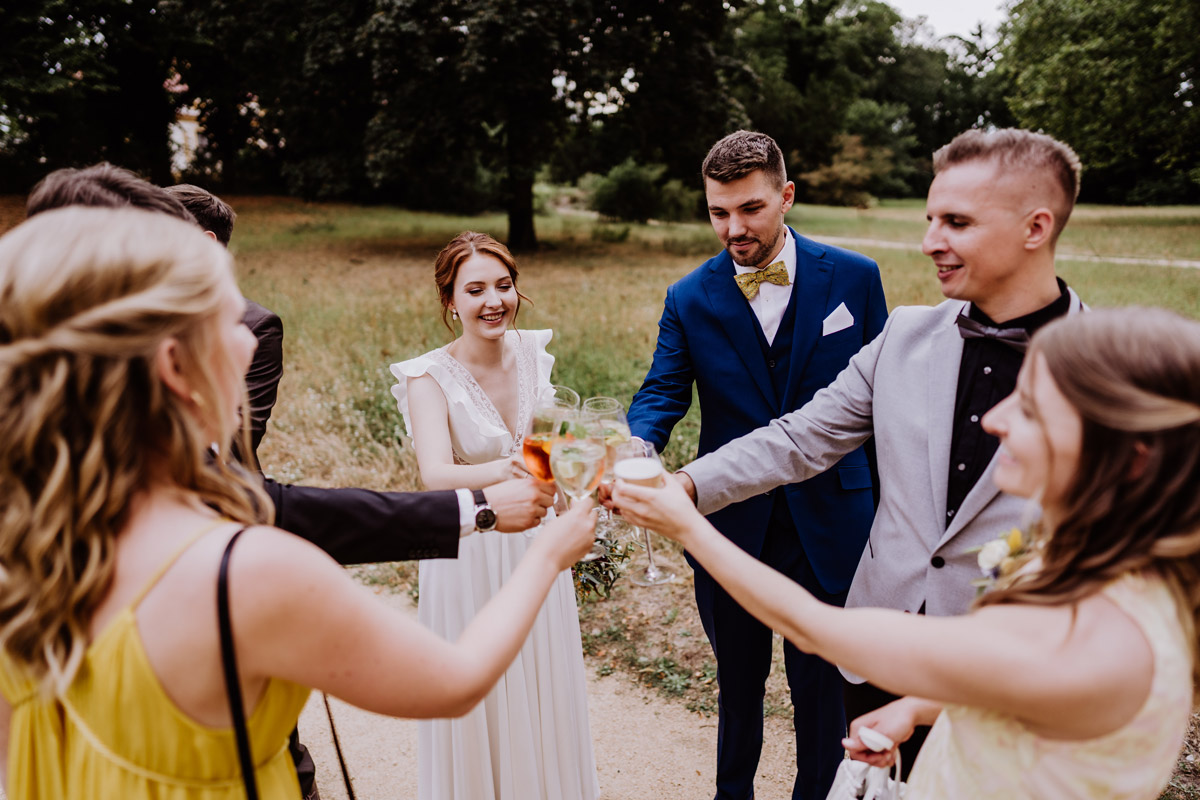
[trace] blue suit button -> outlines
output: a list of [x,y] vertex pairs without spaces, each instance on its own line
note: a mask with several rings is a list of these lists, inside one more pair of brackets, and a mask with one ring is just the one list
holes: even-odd
[[945,566],[945,560],[940,556],[934,556],[930,562],[933,567],[939,569]]

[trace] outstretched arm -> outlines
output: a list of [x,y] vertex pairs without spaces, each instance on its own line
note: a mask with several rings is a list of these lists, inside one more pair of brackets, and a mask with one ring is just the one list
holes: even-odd
[[682,470],[694,487],[691,491],[702,514],[708,514],[779,486],[805,480],[826,470],[846,454],[863,444],[873,434],[873,408],[875,368],[886,337],[886,328],[884,333],[859,351],[831,384],[818,392],[807,404],[707,454],[685,466]]
[[590,502],[585,500],[543,529],[501,589],[474,618],[456,642],[446,642],[408,616],[385,606],[322,554],[294,538],[269,529],[254,529],[235,548],[230,569],[230,594],[239,665],[247,683],[272,676],[327,691],[351,703],[379,713],[417,718],[459,716],[476,705],[508,666],[523,643],[554,579],[583,555],[592,542],[594,519]]
[[1153,670],[1152,654],[1139,628],[1101,594],[1069,606],[991,605],[966,616],[934,618],[881,609],[843,609],[821,603],[799,585],[742,551],[701,517],[677,482],[669,482],[659,490],[618,484],[613,497],[630,523],[647,527],[680,542],[743,607],[805,652],[814,653],[867,679],[892,693],[1004,711],[1047,733],[1065,738],[1084,738],[1110,732],[1131,719],[1148,696]]

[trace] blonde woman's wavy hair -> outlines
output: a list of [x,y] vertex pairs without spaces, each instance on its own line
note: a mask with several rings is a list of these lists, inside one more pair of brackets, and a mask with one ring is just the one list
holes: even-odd
[[1121,308],[1072,315],[1044,327],[1034,337],[1025,363],[1041,355],[1055,384],[1083,421],[1078,468],[1065,492],[1055,529],[1040,532],[1042,568],[980,597],[980,606],[999,603],[1070,604],[1093,593],[1127,572],[1148,571],[1162,575],[1176,594],[1183,622],[1196,648],[1195,632],[1200,626],[1200,323],[1161,309]]
[[[266,521],[272,506],[256,480],[209,449],[213,431],[231,429],[221,410],[215,373],[237,368],[222,354],[215,319],[232,277],[229,255],[193,225],[152,212],[71,207],[40,214],[0,238],[0,646],[11,665],[26,672],[47,693],[62,693],[74,678],[88,643],[88,625],[113,580],[116,538],[125,526],[132,498],[152,485],[164,485],[189,494],[230,518],[246,522]],[[156,371],[156,352],[168,337],[177,341],[177,364],[195,391],[186,400],[169,391]]]

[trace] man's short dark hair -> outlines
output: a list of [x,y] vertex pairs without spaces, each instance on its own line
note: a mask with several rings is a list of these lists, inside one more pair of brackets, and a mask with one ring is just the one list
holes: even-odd
[[164,189],[181,202],[205,230],[212,232],[223,245],[228,246],[232,233],[236,214],[230,206],[219,198],[201,187],[189,184],[180,184]]
[[65,168],[51,172],[36,185],[28,197],[26,207],[27,216],[33,216],[41,212],[72,205],[115,208],[134,207],[168,214],[194,224],[196,220],[180,201],[161,188],[142,179],[130,171],[107,163],[101,163],[81,169]]
[[702,177],[712,179],[721,183],[728,183],[743,178],[757,170],[763,171],[776,189],[782,189],[786,182],[786,174],[781,150],[773,139],[766,134],[743,130],[739,130],[725,137],[712,146],[702,165]]

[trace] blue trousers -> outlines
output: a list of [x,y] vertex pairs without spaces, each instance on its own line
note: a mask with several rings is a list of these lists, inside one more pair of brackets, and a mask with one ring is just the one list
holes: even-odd
[[[701,568],[696,569],[695,592],[700,617],[718,664],[719,712],[715,800],[750,800],[763,740],[763,704],[766,680],[771,667],[772,631],[743,609]],[[794,708],[797,772],[792,795],[793,800],[825,800],[844,752],[841,743],[846,730],[840,671],[826,661],[801,651],[784,641],[785,672]],[[845,592],[833,594],[823,591],[815,577],[783,501],[779,497],[760,560],[805,587],[824,602],[844,606]]]

